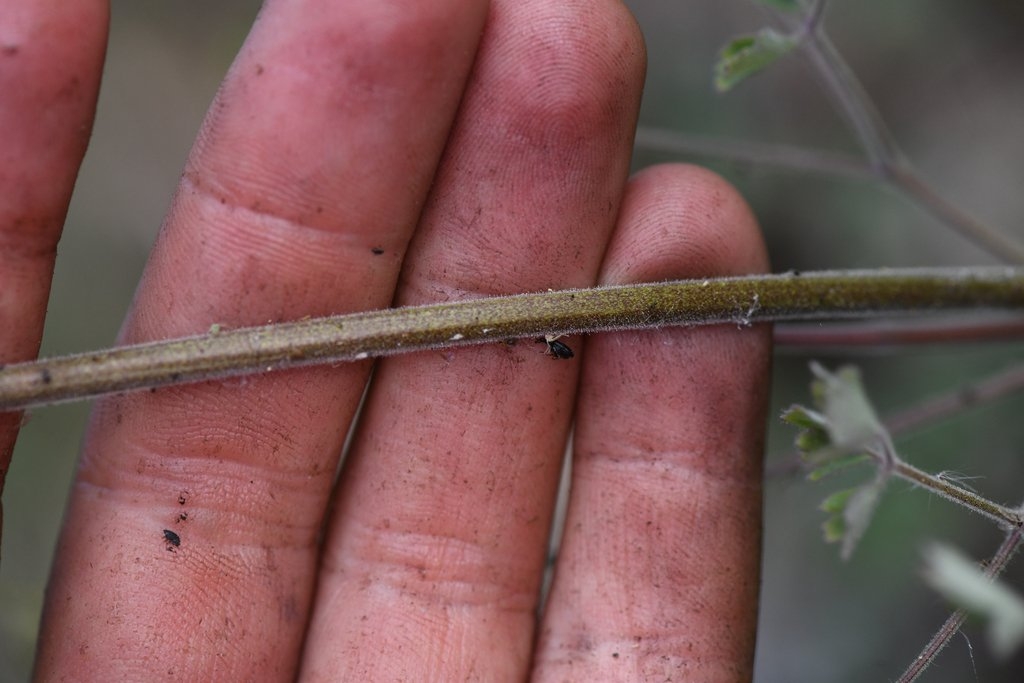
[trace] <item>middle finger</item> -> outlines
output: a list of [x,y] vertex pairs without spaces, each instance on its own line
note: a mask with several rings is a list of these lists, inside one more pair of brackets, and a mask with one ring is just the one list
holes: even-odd
[[[328,537],[303,671],[308,678],[389,677],[428,672],[448,681],[475,675],[500,681],[524,677],[528,669],[538,590],[564,442],[568,430],[578,363],[554,362],[531,342],[416,354],[381,362],[347,468]],[[427,207],[403,269],[398,301],[409,304],[592,284],[615,217],[628,167],[644,64],[642,41],[633,20],[618,1],[493,1],[473,75]]]

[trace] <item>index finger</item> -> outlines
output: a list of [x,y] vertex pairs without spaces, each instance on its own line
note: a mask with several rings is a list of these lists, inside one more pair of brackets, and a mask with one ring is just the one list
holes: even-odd
[[[0,184],[0,364],[34,358],[39,348],[56,250],[75,179],[91,130],[106,42],[108,6],[105,0],[33,0],[5,3],[0,18]],[[21,413],[0,413],[0,490],[3,484],[21,419]]]
[[[418,217],[474,55],[486,11],[485,2],[326,3],[309,0],[268,1],[210,109],[120,338],[141,341],[204,331],[214,324],[233,326],[388,306],[408,239]],[[293,677],[313,590],[319,530],[341,446],[370,368],[366,362],[330,369],[311,369],[240,381],[215,382],[99,401],[87,436],[49,587],[37,666],[39,677],[101,680],[172,671],[179,680],[254,680]]]

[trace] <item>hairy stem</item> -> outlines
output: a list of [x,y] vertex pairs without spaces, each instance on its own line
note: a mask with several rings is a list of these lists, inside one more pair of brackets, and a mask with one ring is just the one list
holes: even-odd
[[354,360],[420,350],[495,342],[516,338],[665,326],[731,323],[741,326],[770,321],[869,317],[958,308],[1024,308],[1024,268],[959,268],[862,271],[840,271],[695,280],[518,295],[368,312],[211,333],[194,337],[125,347],[15,365],[0,369],[0,411],[144,388],[149,388],[286,368]]
[[[912,683],[933,663],[939,654],[959,631],[968,616],[964,610],[956,610],[949,617],[897,681],[897,683]],[[994,579],[1003,573],[1024,538],[1024,528],[1017,526],[1010,531],[991,560],[986,564],[985,573],[989,578]]]
[[925,472],[897,458],[890,468],[891,473],[963,506],[968,509],[998,522],[1001,526],[1013,528],[1020,527],[1024,522],[1019,511],[996,503],[965,488],[956,485],[943,478]]

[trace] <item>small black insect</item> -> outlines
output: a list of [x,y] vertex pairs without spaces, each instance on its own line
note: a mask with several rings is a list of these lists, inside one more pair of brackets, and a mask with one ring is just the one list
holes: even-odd
[[180,546],[181,540],[179,535],[174,532],[170,530],[164,529],[163,534],[166,541],[175,547]]
[[547,343],[547,352],[555,359],[570,359],[574,357],[572,349],[566,344],[557,339],[562,335],[545,335],[547,336],[537,338],[536,343]]
[[384,249],[380,247],[373,247],[372,246],[371,251],[374,255],[380,255],[384,254]]

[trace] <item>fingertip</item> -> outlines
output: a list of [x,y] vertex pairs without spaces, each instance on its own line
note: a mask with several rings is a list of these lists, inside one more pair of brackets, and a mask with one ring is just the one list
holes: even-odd
[[767,252],[757,221],[743,197],[726,180],[709,170],[689,164],[666,164],[648,168],[638,173],[629,181],[619,216],[619,226],[606,251],[600,279],[603,285],[697,277],[740,275],[767,271],[769,267]]

